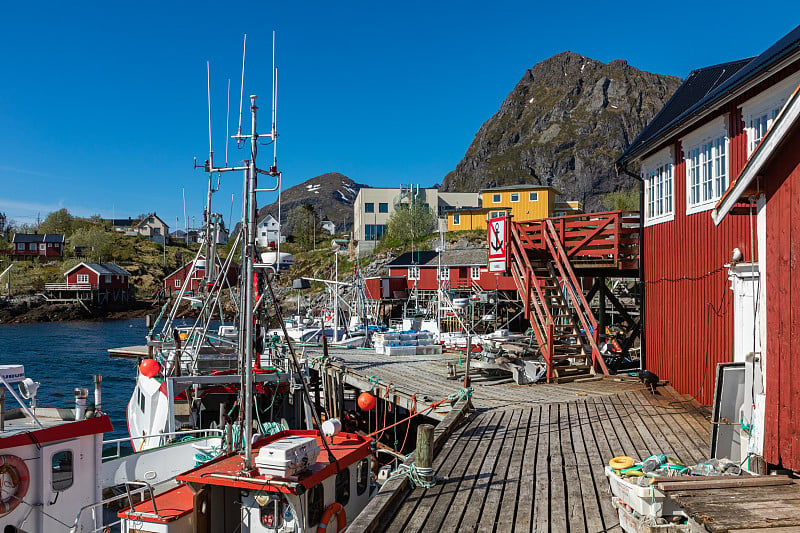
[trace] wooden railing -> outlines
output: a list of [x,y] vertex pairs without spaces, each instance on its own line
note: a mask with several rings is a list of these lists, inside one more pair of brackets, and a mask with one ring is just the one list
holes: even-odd
[[639,212],[623,211],[608,212],[558,217],[541,220],[515,223],[519,230],[520,241],[525,249],[546,253],[550,252],[544,238],[547,223],[553,228],[553,239],[558,241],[563,249],[567,259],[577,266],[635,267],[639,256]]
[[94,283],[79,284],[61,283],[45,283],[45,290],[91,290],[98,289],[98,284]]

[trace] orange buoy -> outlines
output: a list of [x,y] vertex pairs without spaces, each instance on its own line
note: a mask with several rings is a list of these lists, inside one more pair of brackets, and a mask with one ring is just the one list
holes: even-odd
[[375,397],[371,394],[367,392],[362,392],[359,396],[357,401],[358,405],[362,410],[369,411],[375,408],[377,401]]
[[153,359],[146,359],[141,362],[139,367],[140,373],[146,377],[151,378],[155,377],[159,372],[159,366],[158,362]]
[[[337,502],[335,502],[328,506],[323,515],[317,529],[317,533],[327,533],[332,532],[337,533],[345,529],[347,523],[345,510],[342,505]],[[336,528],[327,529],[332,525],[333,518],[336,517]]]

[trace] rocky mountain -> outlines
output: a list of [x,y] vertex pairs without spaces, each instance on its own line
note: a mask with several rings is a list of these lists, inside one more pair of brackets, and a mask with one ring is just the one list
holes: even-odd
[[633,68],[621,59],[606,64],[571,52],[564,52],[539,63],[527,71],[502,104],[498,112],[481,126],[464,157],[442,182],[442,191],[472,191],[487,187],[527,183],[553,186],[562,191],[564,199],[583,201],[586,210],[604,210],[602,195],[612,191],[628,189],[634,185],[629,177],[615,175],[614,161],[662,107],[682,82],[680,78],[649,73]]
[[[335,223],[338,231],[348,231],[353,225],[353,204],[359,190],[367,185],[359,184],[343,174],[331,172],[310,179],[302,183],[282,191],[281,219],[285,222],[287,213],[295,207],[311,203],[322,218],[327,218]],[[278,206],[277,202],[263,207],[259,211],[259,219],[269,213],[278,218]]]

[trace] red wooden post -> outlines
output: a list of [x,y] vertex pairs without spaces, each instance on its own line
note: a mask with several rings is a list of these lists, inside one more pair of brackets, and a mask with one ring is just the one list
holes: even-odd
[[553,378],[553,367],[552,356],[554,348],[554,337],[555,331],[553,322],[549,322],[547,326],[547,350],[544,355],[547,368],[547,382],[550,383]]

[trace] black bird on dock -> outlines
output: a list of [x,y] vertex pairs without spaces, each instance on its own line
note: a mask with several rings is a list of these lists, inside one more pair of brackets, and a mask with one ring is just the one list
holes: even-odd
[[652,394],[656,394],[656,387],[659,382],[659,377],[655,374],[647,370],[641,370],[638,375],[639,379],[645,387],[649,388]]

